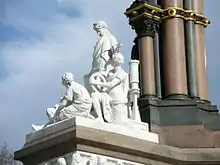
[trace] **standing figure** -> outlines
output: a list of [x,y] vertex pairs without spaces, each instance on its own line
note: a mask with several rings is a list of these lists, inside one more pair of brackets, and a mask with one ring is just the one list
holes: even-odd
[[[109,101],[111,105],[111,113],[112,123],[118,124],[122,124],[122,125],[126,124],[128,117],[128,97],[129,85],[128,74],[123,70],[122,66],[124,62],[124,58],[122,54],[120,53],[115,53],[112,59],[112,63],[114,68],[110,71],[109,72],[106,82],[103,82],[98,79],[90,79],[90,84],[102,87],[106,88],[105,89],[105,93],[108,94]],[[98,98],[94,97],[99,95],[92,95],[93,100],[95,99],[100,100],[104,99],[106,103],[107,97]],[[100,109],[96,109],[96,111],[100,111]],[[96,107],[100,107],[101,109],[101,106],[94,106]]]
[[107,24],[103,21],[99,21],[93,24],[93,28],[95,31],[100,37],[98,41],[96,43],[94,47],[93,56],[92,69],[93,73],[95,71],[106,71],[109,66],[107,65],[111,65],[110,60],[111,52],[112,48],[117,47],[118,43],[116,39],[110,32],[108,29]]
[[92,102],[90,96],[90,95],[86,88],[80,84],[74,81],[74,77],[72,73],[65,73],[62,77],[62,83],[65,87],[66,88],[66,92],[63,97],[61,97],[60,103],[58,106],[57,104],[55,108],[48,108],[46,113],[47,113],[49,120],[49,122],[45,125],[40,126],[32,125],[32,127],[35,131],[47,126],[53,123],[67,119],[72,117],[79,116],[90,118],[94,119],[94,117],[90,114]]
[[93,24],[93,28],[100,38],[99,38],[94,47],[93,54],[92,68],[89,74],[87,74],[84,76],[84,80],[85,86],[91,94],[93,91],[89,83],[89,80],[92,74],[96,72],[109,70],[113,68],[111,64],[111,57],[114,52],[113,51],[121,46],[117,41],[115,37],[112,35],[108,29],[107,24],[103,21],[99,21]]

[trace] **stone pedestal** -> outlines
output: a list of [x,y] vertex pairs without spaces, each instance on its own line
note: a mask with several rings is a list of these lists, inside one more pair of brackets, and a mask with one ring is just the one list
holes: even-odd
[[142,121],[148,121],[151,127],[150,131],[159,134],[159,140],[160,144],[164,144],[177,147],[184,148],[203,148],[216,147],[220,146],[219,140],[217,140],[220,134],[220,128],[217,123],[218,119],[220,122],[220,117],[217,107],[213,105],[201,103],[194,100],[147,100],[144,102],[140,100],[139,105],[140,109],[140,113],[142,117]]
[[[124,141],[126,145],[132,144],[132,140],[141,140],[150,142],[154,143],[158,143],[158,135],[153,133],[148,132],[148,124],[135,121],[129,120],[126,126],[124,126],[106,123],[80,117],[69,119],[55,124],[48,127],[39,131],[28,134],[26,138],[26,143],[23,149],[15,153],[15,157],[26,165],[35,165],[52,160],[67,154],[77,151],[77,150],[99,154],[104,154],[107,156],[115,156],[113,155],[108,155],[107,152],[113,151],[118,147],[117,143],[121,143],[123,145]],[[103,150],[106,150],[106,152],[99,152]],[[115,143],[114,145],[110,143]]]
[[182,149],[159,144],[157,142],[157,135],[146,131],[108,124],[104,123],[102,124],[89,120],[85,120],[81,118],[73,118],[28,135],[26,144],[23,148],[15,153],[15,159],[22,161],[26,165],[53,165],[57,164],[64,165],[74,165],[78,164],[85,165],[89,164],[124,165],[138,165],[142,164],[153,165],[184,164],[184,165],[193,164],[210,164],[214,165],[220,164],[220,149]]
[[[159,83],[155,83],[159,76],[156,71],[156,81],[149,73],[153,70],[160,71],[160,81],[162,96],[157,98],[145,96],[147,92],[142,92],[139,101],[140,112],[142,121],[149,123],[150,131],[154,132],[159,134],[159,143],[184,148],[191,148],[214,147],[219,146],[217,138],[220,130],[216,129],[216,125],[214,124],[219,116],[217,107],[212,105],[208,100],[207,76],[206,72],[205,63],[204,29],[210,22],[203,14],[203,0],[137,0],[126,10],[125,14],[129,19],[129,23],[137,34],[137,37],[147,41],[138,43],[139,49],[134,45],[131,57],[139,56],[140,64],[144,63],[143,68],[140,67],[140,80],[142,86],[150,82],[157,84],[157,88]],[[159,51],[159,61],[159,65],[152,66],[146,62],[153,63],[151,59],[158,59],[155,52]],[[152,52],[152,46],[150,38],[154,38],[154,45],[157,51]],[[155,35],[159,28],[159,41]],[[149,87],[144,91],[152,91],[148,89],[154,89]],[[144,49],[149,49],[148,52]],[[153,93],[148,92],[148,95]],[[152,54],[155,56],[150,56]]]

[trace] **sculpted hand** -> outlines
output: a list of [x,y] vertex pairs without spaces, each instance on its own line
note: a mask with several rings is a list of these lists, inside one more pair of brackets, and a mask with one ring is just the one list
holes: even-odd
[[90,84],[94,85],[99,84],[99,81],[94,79],[90,79],[89,82]]
[[58,116],[56,116],[58,115],[54,116],[52,120],[53,120],[53,124],[54,123],[58,121]]
[[54,121],[52,122],[57,122],[59,118],[59,113],[60,112],[56,111],[52,119]]

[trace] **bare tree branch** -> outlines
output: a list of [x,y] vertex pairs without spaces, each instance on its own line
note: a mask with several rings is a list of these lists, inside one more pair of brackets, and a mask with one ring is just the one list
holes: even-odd
[[7,143],[6,143],[1,146],[0,147],[0,165],[21,165],[20,163],[14,160],[14,156],[13,153],[8,147]]

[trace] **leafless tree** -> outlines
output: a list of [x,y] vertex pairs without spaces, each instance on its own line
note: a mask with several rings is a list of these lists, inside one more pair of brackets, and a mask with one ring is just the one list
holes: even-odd
[[0,165],[21,165],[20,163],[14,160],[14,156],[12,151],[9,149],[7,144],[6,143],[2,146],[0,146]]

